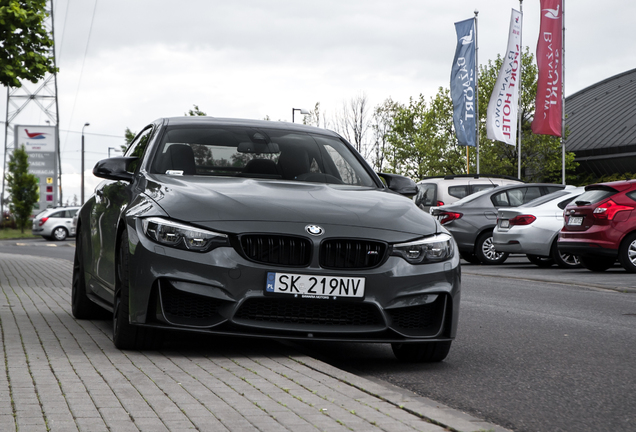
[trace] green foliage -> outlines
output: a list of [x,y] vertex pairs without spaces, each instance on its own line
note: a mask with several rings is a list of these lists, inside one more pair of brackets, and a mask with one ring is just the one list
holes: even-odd
[[9,208],[15,219],[17,227],[23,232],[25,227],[29,221],[34,205],[39,201],[38,178],[34,175],[29,173],[28,155],[23,145],[21,148],[16,148],[10,158],[8,166],[8,172],[6,176],[10,203]]
[[207,114],[199,109],[198,105],[193,105],[194,109],[190,109],[187,113],[184,114],[187,116],[207,116]]
[[392,147],[386,157],[393,171],[407,176],[417,180],[427,176],[465,173],[465,147],[457,145],[453,127],[452,110],[452,102],[449,89],[440,88],[438,94],[427,103],[423,95],[415,100],[411,98],[408,105],[399,105],[394,114],[392,127],[388,134],[388,141]]
[[121,145],[121,149],[122,153],[125,153],[129,145],[131,144],[135,137],[137,133],[132,131],[127,127],[126,126],[124,138],[126,143]]
[[[533,60],[533,56],[527,47],[522,56],[522,66],[520,102],[522,139],[521,148],[521,178],[526,181],[533,182],[552,182],[561,183],[562,177],[562,152],[560,138],[547,135],[536,135],[532,133],[531,125],[534,114],[537,88],[538,69]],[[494,62],[489,60],[487,65],[480,66],[479,83],[479,109],[480,125],[479,132],[480,154],[480,172],[486,173],[517,176],[518,154],[517,146],[513,146],[500,142],[487,140],[486,123],[487,108],[503,59],[499,55]],[[575,181],[574,171],[578,164],[574,160],[574,153],[566,153],[566,182]]]
[[57,70],[54,66],[52,49],[53,41],[44,25],[44,21],[48,14],[45,9],[46,0],[3,0],[0,5],[0,84],[9,87],[21,87],[20,79],[25,79],[35,83],[49,73],[53,73]]

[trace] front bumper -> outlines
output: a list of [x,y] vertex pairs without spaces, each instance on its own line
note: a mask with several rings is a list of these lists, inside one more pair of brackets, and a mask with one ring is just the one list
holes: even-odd
[[[380,267],[364,270],[325,270],[320,267],[315,259],[309,266],[300,268],[278,267],[248,261],[231,247],[220,247],[207,253],[199,253],[160,246],[146,238],[139,229],[129,228],[131,266],[134,270],[130,276],[130,314],[132,323],[156,327],[226,335],[236,335],[290,339],[374,342],[396,342],[450,340],[455,337],[459,312],[461,279],[458,253],[449,261],[412,266],[400,257],[390,256]],[[364,299],[308,299],[286,294],[265,293],[267,272],[281,272],[297,274],[364,277],[366,282]]]

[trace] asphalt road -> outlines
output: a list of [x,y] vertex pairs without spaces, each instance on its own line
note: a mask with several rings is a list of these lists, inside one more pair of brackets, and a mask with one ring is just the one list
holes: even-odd
[[[584,270],[539,269],[522,258],[512,258],[503,266],[463,266],[462,301],[458,336],[446,361],[432,365],[404,364],[397,362],[388,345],[356,344],[311,344],[300,347],[305,351],[340,368],[368,378],[386,381],[515,431],[636,431],[636,304],[636,276],[617,267],[605,273],[594,273]],[[49,242],[38,240],[0,242],[0,252],[40,255],[72,260],[74,250],[73,241]]]
[[[464,265],[462,301],[458,336],[446,361],[433,365],[404,365],[395,361],[388,346],[363,344],[349,346],[326,344],[307,348],[317,357],[338,367],[363,376],[381,379],[515,431],[636,431],[636,294],[592,287],[594,280],[604,276],[583,270],[538,269],[519,258],[512,266],[496,269]],[[617,269],[604,275],[636,288],[636,277]],[[571,273],[577,274],[586,287],[569,284]],[[527,279],[533,271],[538,279],[551,279],[555,282]],[[499,274],[495,276],[480,274],[493,272]]]

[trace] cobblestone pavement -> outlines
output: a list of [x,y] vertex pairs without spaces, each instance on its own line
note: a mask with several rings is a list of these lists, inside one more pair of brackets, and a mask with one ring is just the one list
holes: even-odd
[[186,431],[371,431],[505,431],[503,429],[388,384],[364,379],[332,367],[276,342],[236,338],[228,339],[183,335],[171,338],[165,349],[158,351],[120,351],[112,345],[110,320],[76,321],[70,313],[71,262],[59,259],[0,254],[0,331],[3,352],[1,357],[6,373],[0,375],[0,431]]

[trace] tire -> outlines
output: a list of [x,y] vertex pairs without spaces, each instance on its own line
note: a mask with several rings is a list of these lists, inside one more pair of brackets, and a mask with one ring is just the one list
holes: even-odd
[[594,272],[603,272],[613,266],[616,260],[615,258],[611,258],[595,256],[581,256],[579,258],[582,265],[587,269]]
[[460,253],[460,257],[464,260],[471,264],[481,264],[481,262],[473,253],[461,252]]
[[64,241],[68,236],[68,231],[63,227],[58,227],[53,230],[52,235],[52,239],[56,241]]
[[582,267],[579,257],[576,255],[569,254],[560,252],[558,249],[558,243],[556,238],[552,244],[551,251],[551,256],[555,263],[561,268],[568,268],[573,269]]
[[422,362],[426,363],[439,362],[443,361],[449,353],[452,341],[439,341],[437,342],[405,343],[392,343],[391,346],[394,354],[398,360],[405,362]]
[[116,287],[113,305],[113,343],[118,349],[125,350],[133,350],[152,349],[159,345],[156,338],[157,334],[155,329],[137,326],[130,323],[129,302],[129,266],[130,258],[128,246],[128,235],[124,229],[120,237],[116,268]]
[[547,257],[543,257],[536,255],[527,254],[527,259],[532,263],[538,266],[538,267],[545,268],[551,267],[555,262],[552,258]]
[[636,273],[636,233],[633,233],[625,237],[619,249],[619,260],[622,266],[627,272],[632,273]]
[[478,237],[475,246],[475,256],[479,259],[482,264],[491,265],[501,264],[501,263],[505,262],[509,255],[507,252],[497,252],[494,248],[492,232],[485,232]]
[[81,236],[77,237],[73,268],[71,298],[71,310],[74,317],[81,320],[88,319],[101,319],[108,316],[108,312],[90,300],[87,295],[86,290],[84,267],[82,249]]

